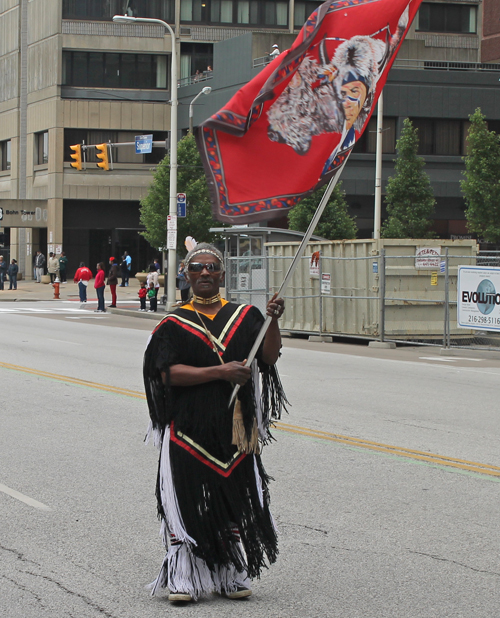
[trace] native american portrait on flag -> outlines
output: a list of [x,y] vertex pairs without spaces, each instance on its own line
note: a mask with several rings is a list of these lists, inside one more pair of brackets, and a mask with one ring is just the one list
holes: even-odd
[[388,72],[407,31],[420,5],[420,0],[345,0],[323,3],[308,19],[290,50],[280,55],[234,95],[225,107],[199,126],[195,134],[204,165],[212,201],[214,218],[230,223],[242,223],[281,217],[304,197],[328,181],[344,163],[366,126],[387,78]]

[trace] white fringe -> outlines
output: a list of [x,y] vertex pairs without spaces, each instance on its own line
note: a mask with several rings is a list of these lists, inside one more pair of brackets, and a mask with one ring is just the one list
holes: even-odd
[[[256,456],[253,454],[254,471],[259,498],[260,504],[263,509],[264,507],[264,497],[262,484],[262,480],[259,473]],[[271,512],[270,513],[271,521],[276,534],[280,534],[278,528],[274,518]]]
[[168,566],[168,587],[171,592],[181,592],[190,594],[194,600],[198,599],[202,595],[210,593],[214,588],[212,579],[212,575],[204,560],[193,555],[187,543],[181,543],[183,544],[171,546],[169,550],[166,558]]
[[254,387],[254,396],[256,404],[256,414],[259,436],[261,440],[265,440],[267,436],[266,429],[263,425],[263,417],[261,403],[261,387],[260,389],[261,380],[260,373],[258,367],[258,363],[255,359],[251,364],[252,372],[252,376]]
[[165,546],[168,547],[168,533],[172,532],[179,541],[191,543],[192,545],[196,546],[195,540],[189,536],[185,528],[180,511],[172,477],[169,448],[170,446],[170,427],[167,427],[164,434],[160,457],[160,491],[162,507],[165,514],[168,528],[162,525],[161,533],[164,539]]
[[146,434],[145,439],[145,444],[148,445],[152,438],[153,446],[160,450],[161,448],[161,432],[158,428],[154,429],[153,426],[152,421],[150,420]]

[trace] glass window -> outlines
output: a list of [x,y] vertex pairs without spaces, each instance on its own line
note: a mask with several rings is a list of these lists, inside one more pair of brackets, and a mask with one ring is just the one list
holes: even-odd
[[48,164],[48,159],[49,155],[48,150],[49,143],[48,142],[48,130],[43,132],[37,133],[35,135],[35,165]]
[[11,140],[8,140],[0,142],[0,170],[3,171],[11,170]]
[[213,44],[197,43],[181,43],[181,78],[185,78],[196,74],[197,71],[202,74],[207,71],[207,68],[213,66]]
[[160,89],[167,88],[167,56],[158,56],[147,54],[128,54],[63,51],[63,85],[78,87],[101,88]]
[[[353,152],[358,153],[376,153],[377,127],[377,121],[376,117],[372,117],[369,122],[363,134],[356,143]],[[383,122],[382,145],[382,152],[385,154],[390,154],[395,152],[396,134],[396,118],[384,117]]]
[[189,22],[193,21],[193,5],[192,0],[181,0],[181,6],[180,17],[181,21]]
[[125,15],[158,18],[166,21],[170,23],[174,22],[174,10],[175,0],[63,0],[63,8],[62,13],[63,19],[72,19],[110,21],[115,14]]
[[465,128],[467,121],[459,120],[437,119],[426,119],[418,118],[412,120],[413,125],[418,129],[419,145],[418,154],[423,155],[435,155],[458,156],[464,154],[466,146],[465,141],[466,133]]
[[477,33],[477,6],[473,5],[459,4],[449,4],[424,2],[420,7],[417,20],[417,30],[424,32],[465,33]]
[[237,4],[237,23],[242,24],[250,24],[250,4],[248,0],[240,0]]
[[233,4],[232,0],[221,0],[221,6],[220,21],[223,23],[233,23]]

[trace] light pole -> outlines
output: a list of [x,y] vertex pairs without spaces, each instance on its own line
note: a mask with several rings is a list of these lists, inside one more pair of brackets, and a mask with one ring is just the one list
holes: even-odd
[[[170,129],[170,179],[169,202],[169,215],[177,217],[177,118],[178,108],[177,85],[177,69],[176,46],[175,35],[170,25],[161,19],[135,17],[124,15],[115,15],[112,22],[121,23],[151,23],[161,25],[168,31],[171,37],[171,73],[170,102],[171,106]],[[171,310],[176,301],[176,249],[169,248],[167,260],[168,265],[167,282],[167,311]]]
[[207,86],[206,86],[193,98],[189,106],[189,131],[192,135],[193,131],[193,105],[194,103],[202,94],[207,95],[211,92],[211,87]]

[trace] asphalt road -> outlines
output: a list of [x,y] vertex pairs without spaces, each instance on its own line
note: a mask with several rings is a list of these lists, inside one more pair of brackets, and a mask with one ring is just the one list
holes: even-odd
[[184,607],[170,606],[165,596],[151,598],[143,586],[155,578],[163,557],[154,494],[157,454],[153,447],[142,444],[148,420],[141,379],[142,355],[154,321],[79,310],[79,304],[43,303],[0,303],[0,616],[8,618],[158,618],[166,615],[230,617],[235,616],[375,618],[490,618],[498,615],[500,581],[498,516],[500,469],[498,406],[500,360],[442,357],[432,348],[373,350],[360,345],[318,344],[286,339],[279,368],[292,407],[274,434],[278,440],[264,451],[264,462],[275,481],[271,487],[273,511],[281,532],[279,560],[254,583],[254,595],[248,600],[234,602],[214,596]]

